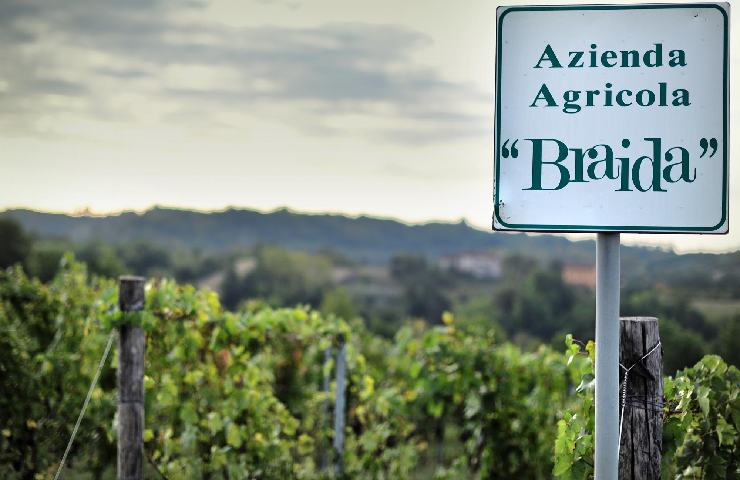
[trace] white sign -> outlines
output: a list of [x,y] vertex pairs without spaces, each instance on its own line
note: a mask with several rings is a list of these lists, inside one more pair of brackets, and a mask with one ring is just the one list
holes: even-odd
[[498,8],[497,16],[494,223],[494,229],[533,231],[605,231],[671,233],[728,233],[729,131],[729,4],[688,4],[529,6]]

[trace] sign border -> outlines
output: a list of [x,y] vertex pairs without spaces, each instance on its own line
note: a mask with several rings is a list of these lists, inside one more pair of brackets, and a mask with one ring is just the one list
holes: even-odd
[[[728,11],[718,3],[695,3],[677,4],[668,4],[597,5],[510,6],[502,6],[497,8],[497,18],[495,78],[496,86],[495,100],[496,104],[494,133],[495,137],[493,198],[494,202],[494,210],[492,226],[493,230],[503,231],[582,232],[619,232],[668,234],[693,233],[722,235],[729,233],[728,203],[729,203],[728,187],[729,165],[728,161],[729,129],[729,24]],[[723,67],[724,86],[723,97],[723,168],[722,215],[719,223],[711,227],[682,227],[642,225],[632,226],[522,224],[510,224],[501,219],[499,209],[500,205],[499,194],[500,162],[501,150],[500,146],[501,112],[500,105],[501,83],[500,79],[501,71],[503,20],[508,13],[520,11],[581,10],[626,10],[649,9],[675,9],[706,8],[717,9],[722,13],[724,21],[724,44]],[[716,231],[725,225],[727,231]]]

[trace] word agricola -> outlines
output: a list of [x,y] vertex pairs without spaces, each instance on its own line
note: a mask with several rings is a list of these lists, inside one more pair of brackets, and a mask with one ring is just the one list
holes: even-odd
[[[533,108],[562,108],[563,113],[574,114],[582,111],[583,107],[649,107],[654,106],[671,107],[685,107],[691,105],[689,90],[682,88],[675,88],[666,82],[659,81],[642,89],[619,88],[614,82],[606,82],[596,88],[566,90],[560,95],[554,94],[547,83],[542,83],[538,91],[533,94],[533,99],[529,106]],[[654,43],[651,48],[642,52],[637,50],[598,50],[597,44],[590,44],[590,50],[558,52],[549,44],[545,46],[541,55],[534,65],[533,69],[603,69],[678,68],[685,67],[687,63],[685,51],[680,49],[673,49],[666,52],[662,43]]]

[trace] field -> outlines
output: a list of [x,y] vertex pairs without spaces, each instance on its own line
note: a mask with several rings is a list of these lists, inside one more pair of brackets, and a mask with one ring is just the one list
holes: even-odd
[[[439,327],[418,320],[402,326],[390,340],[372,333],[358,321],[320,313],[305,307],[275,309],[252,303],[230,312],[222,307],[215,293],[164,280],[148,283],[145,311],[131,315],[118,311],[116,282],[88,275],[85,267],[68,257],[60,273],[46,285],[27,277],[19,267],[0,272],[0,348],[7,353],[0,358],[0,387],[5,394],[0,400],[0,472],[5,479],[50,478],[57,466],[109,335],[123,324],[140,325],[147,333],[144,447],[151,474],[158,469],[167,479],[286,478],[545,478],[588,479],[593,473],[593,344],[581,345],[569,339],[563,347],[527,351],[500,339],[498,334],[445,313]],[[727,479],[737,468],[740,373],[716,356],[707,356],[693,367],[665,380],[663,467],[667,477]],[[116,356],[107,361],[70,456],[68,478],[107,478],[116,456]],[[346,408],[336,411],[339,352],[346,346]],[[341,414],[346,421],[341,448],[330,446],[338,434],[333,420]]]
[[692,306],[707,317],[710,322],[717,323],[724,321],[726,321],[736,315],[740,314],[740,300],[732,299],[733,300],[721,299],[697,299],[692,302]]

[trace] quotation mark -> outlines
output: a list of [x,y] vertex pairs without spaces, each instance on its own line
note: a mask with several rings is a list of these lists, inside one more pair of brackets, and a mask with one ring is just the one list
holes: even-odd
[[699,158],[703,158],[707,153],[709,148],[713,149],[712,150],[711,155],[710,153],[709,158],[713,157],[716,153],[718,148],[718,142],[716,138],[712,138],[708,140],[705,138],[701,138],[700,142],[700,147],[702,148],[702,152]]
[[502,146],[501,154],[503,158],[507,158],[510,156],[513,158],[517,158],[519,154],[518,150],[516,146],[518,139],[514,141],[511,145],[510,150],[507,146],[509,139],[507,139]]

